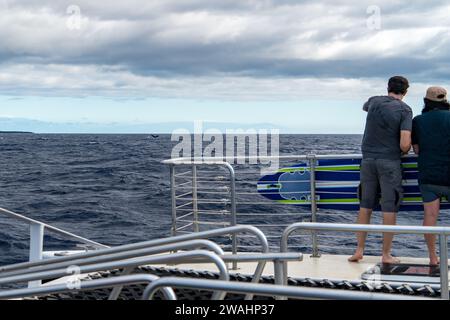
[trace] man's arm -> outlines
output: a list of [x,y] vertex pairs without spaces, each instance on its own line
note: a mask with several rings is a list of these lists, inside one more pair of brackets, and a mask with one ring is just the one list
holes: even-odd
[[413,148],[416,155],[419,155],[419,145],[417,144],[413,144]]
[[403,109],[402,116],[402,120],[400,126],[400,147],[402,152],[406,154],[410,152],[412,141],[413,119],[412,109],[408,106],[406,104],[406,108]]
[[406,154],[410,151],[411,147],[411,131],[407,130],[401,130],[400,143],[400,147],[402,152]]

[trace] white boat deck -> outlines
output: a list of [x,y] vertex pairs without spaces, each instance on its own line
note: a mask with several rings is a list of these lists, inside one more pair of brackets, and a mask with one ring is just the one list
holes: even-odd
[[[361,274],[381,261],[381,257],[367,256],[358,263],[353,263],[346,261],[349,256],[339,255],[323,255],[319,258],[313,258],[308,255],[304,255],[303,261],[292,261],[288,262],[288,276],[292,278],[297,278],[301,279],[306,278],[336,280],[361,281]],[[209,263],[200,263],[196,264],[182,264],[171,267],[183,270],[191,270],[217,272],[216,266]],[[245,275],[252,275],[256,267],[256,262],[247,262],[245,263],[238,263],[238,270],[229,270],[230,273],[237,273]],[[428,258],[400,258],[402,263],[419,264],[428,265]],[[274,268],[273,263],[268,262],[264,270],[263,276],[274,276]],[[157,267],[167,267],[167,265],[154,265]]]

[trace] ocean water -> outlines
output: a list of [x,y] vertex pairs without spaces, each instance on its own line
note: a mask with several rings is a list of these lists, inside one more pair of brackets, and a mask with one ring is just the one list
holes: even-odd
[[[110,245],[117,245],[169,236],[171,223],[169,169],[160,162],[169,158],[174,144],[168,135],[70,135],[0,134],[1,165],[0,170],[0,206],[99,242]],[[280,154],[303,154],[312,152],[320,154],[360,153],[361,135],[281,135],[280,140]],[[24,261],[28,258],[28,226],[0,215],[0,265]],[[403,236],[396,239],[394,254],[424,256],[425,247],[420,237]],[[320,212],[319,221],[328,222],[355,222],[356,212]],[[47,233],[45,240],[45,250],[74,248],[75,243]],[[337,240],[325,238],[321,240],[324,247],[338,244],[343,250],[354,248],[354,237],[348,235]],[[421,224],[422,212],[409,212],[399,214],[398,224]],[[253,219],[252,223],[268,224],[278,221],[276,217],[261,216]],[[448,211],[441,215],[440,225],[449,224]],[[245,210],[259,212],[266,209],[255,204]],[[373,222],[380,223],[380,214],[375,214]],[[255,185],[250,182],[245,187],[254,191]]]

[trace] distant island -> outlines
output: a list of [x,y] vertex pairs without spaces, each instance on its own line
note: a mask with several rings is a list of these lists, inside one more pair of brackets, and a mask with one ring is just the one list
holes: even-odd
[[0,134],[34,134],[33,132],[21,131],[0,131]]

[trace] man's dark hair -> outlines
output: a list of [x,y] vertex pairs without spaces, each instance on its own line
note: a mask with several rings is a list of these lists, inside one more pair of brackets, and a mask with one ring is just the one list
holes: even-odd
[[406,94],[409,87],[409,82],[405,77],[399,76],[394,76],[389,79],[388,86],[388,92],[391,93],[404,95]]

